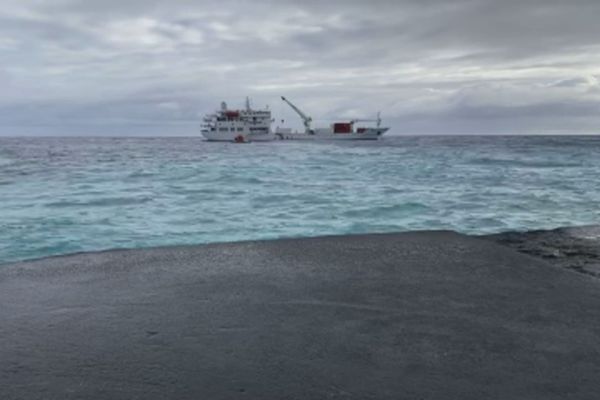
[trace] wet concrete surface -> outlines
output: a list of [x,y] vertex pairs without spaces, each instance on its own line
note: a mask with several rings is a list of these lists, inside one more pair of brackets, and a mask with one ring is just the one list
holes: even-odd
[[521,252],[542,258],[551,264],[595,277],[600,279],[600,225],[577,227],[568,227],[551,230],[543,230],[523,232],[508,232],[484,236],[481,237],[516,249]]
[[350,236],[102,252],[50,258],[0,267],[0,399],[478,399],[596,399],[600,390],[600,285],[598,279],[558,267],[503,245],[450,232],[412,233]]

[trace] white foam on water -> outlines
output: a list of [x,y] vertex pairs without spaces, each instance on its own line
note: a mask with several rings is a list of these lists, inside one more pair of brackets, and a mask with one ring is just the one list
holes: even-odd
[[[435,229],[450,229],[468,233],[489,233],[512,230],[548,229],[562,226],[587,225],[600,222],[600,212],[597,207],[600,190],[600,137],[395,137],[391,136],[376,142],[303,143],[299,142],[255,143],[243,146],[226,143],[207,143],[198,138],[0,138],[1,157],[9,163],[0,164],[0,262],[73,252],[125,247],[136,247],[339,234]],[[598,237],[598,231],[587,234]]]

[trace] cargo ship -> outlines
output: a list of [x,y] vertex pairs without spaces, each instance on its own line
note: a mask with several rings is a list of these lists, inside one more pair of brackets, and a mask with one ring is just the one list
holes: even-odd
[[257,141],[272,141],[278,138],[271,130],[272,119],[271,112],[268,108],[261,110],[255,110],[251,108],[249,98],[246,98],[245,109],[229,109],[225,102],[221,102],[221,109],[214,113],[209,114],[204,117],[201,132],[204,137],[209,141],[219,141],[243,143]]
[[[277,127],[275,131],[275,136],[281,140],[377,140],[390,129],[382,126],[381,114],[377,112],[377,118],[373,119],[354,119],[349,121],[332,123],[329,127],[321,128],[312,128],[312,118],[306,114],[282,95],[281,99],[291,107],[301,118],[304,126],[304,132],[293,132],[288,128]],[[357,123],[374,122],[376,126],[358,126]]]
[[[229,109],[225,102],[221,102],[221,109],[204,117],[201,133],[209,141],[215,141],[245,143],[257,141],[290,140],[377,140],[390,128],[381,126],[381,117],[379,112],[376,119],[358,119],[342,122],[336,122],[325,128],[312,128],[312,118],[306,114],[282,95],[281,99],[289,105],[302,119],[304,126],[304,132],[293,132],[290,128],[278,127],[273,132],[271,126],[273,121],[270,109],[256,110],[251,108],[249,99],[247,97],[245,109]],[[371,122],[376,126],[358,126],[358,123]]]

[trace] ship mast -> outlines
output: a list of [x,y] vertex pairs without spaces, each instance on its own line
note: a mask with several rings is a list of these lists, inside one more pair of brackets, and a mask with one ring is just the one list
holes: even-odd
[[310,125],[312,121],[312,118],[304,113],[297,107],[292,103],[284,97],[282,95],[281,99],[285,102],[300,116],[303,121],[306,133],[312,133],[312,131]]
[[382,120],[381,117],[381,112],[378,112],[377,114],[377,118],[375,119],[355,119],[350,122],[353,124],[357,122],[376,122],[376,125],[378,129],[381,125]]

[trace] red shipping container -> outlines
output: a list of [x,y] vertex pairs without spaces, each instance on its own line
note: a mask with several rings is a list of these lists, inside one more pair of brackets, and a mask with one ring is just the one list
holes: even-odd
[[333,127],[334,133],[351,133],[352,131],[352,124],[350,123],[334,123]]

